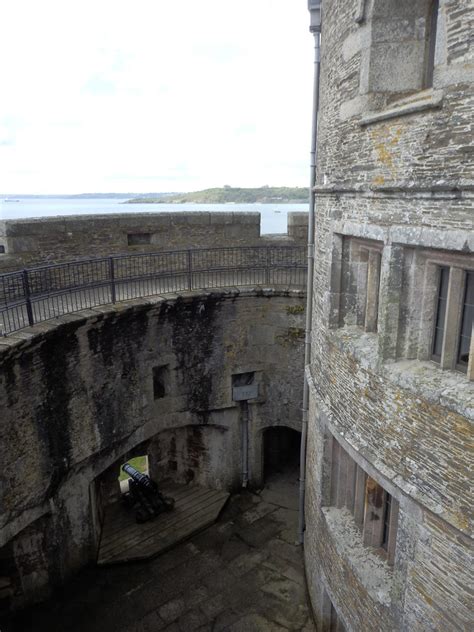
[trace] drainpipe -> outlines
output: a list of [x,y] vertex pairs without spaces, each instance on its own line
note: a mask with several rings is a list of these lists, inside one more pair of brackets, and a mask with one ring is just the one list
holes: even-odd
[[248,431],[249,413],[248,400],[240,401],[241,407],[242,431],[242,487],[246,489],[248,482],[248,478],[249,474],[248,469]]
[[249,419],[250,417],[248,399],[257,399],[259,391],[254,372],[249,372],[232,375],[232,398],[234,402],[239,402],[240,406],[241,433],[242,473],[242,487],[246,489],[249,479],[249,469],[248,464],[249,458]]
[[305,525],[304,507],[305,503],[305,481],[309,394],[309,387],[306,378],[306,367],[311,363],[311,338],[312,316],[313,286],[314,256],[315,210],[315,196],[314,189],[316,181],[317,121],[319,106],[320,60],[321,10],[321,0],[308,0],[308,8],[310,12],[310,31],[314,36],[315,51],[314,60],[313,107],[310,168],[309,210],[308,233],[308,255],[307,292],[306,315],[305,346],[305,358],[304,363],[305,369],[302,414],[302,427],[300,453],[299,509],[299,517],[298,538],[299,544],[303,544]]

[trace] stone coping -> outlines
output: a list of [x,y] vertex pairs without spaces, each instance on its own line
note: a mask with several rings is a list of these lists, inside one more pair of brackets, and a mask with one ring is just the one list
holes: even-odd
[[[191,211],[181,211],[122,213],[72,215],[9,219],[0,219],[0,235],[10,236],[15,235],[48,233],[51,227],[57,232],[66,232],[72,229],[85,229],[93,225],[112,225],[115,229],[130,230],[158,226],[162,227],[174,224],[209,225],[213,224],[260,225],[262,214],[258,211]],[[288,227],[307,226],[308,220],[308,211],[288,211],[287,216],[287,223]]]
[[90,319],[99,319],[129,310],[139,310],[177,301],[191,302],[197,297],[213,297],[233,300],[237,298],[268,298],[277,297],[306,298],[306,290],[285,288],[252,286],[253,287],[241,288],[234,287],[212,290],[208,289],[165,294],[148,297],[132,299],[111,304],[84,309],[77,312],[62,315],[40,323],[22,329],[12,333],[6,337],[0,338],[0,357],[12,350],[17,350],[31,342],[46,336],[71,323],[85,322]]
[[371,112],[361,118],[358,124],[362,127],[370,124],[421,112],[442,107],[443,99],[443,90],[427,90],[416,93],[411,97],[395,102],[389,107],[384,110],[377,112]]

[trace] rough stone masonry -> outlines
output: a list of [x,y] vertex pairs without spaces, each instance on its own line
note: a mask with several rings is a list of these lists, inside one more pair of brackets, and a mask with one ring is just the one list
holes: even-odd
[[67,315],[19,332],[0,341],[1,463],[0,484],[0,548],[3,581],[8,583],[3,609],[14,609],[45,598],[75,572],[96,560],[103,509],[121,493],[118,479],[120,464],[136,455],[148,455],[150,474],[159,481],[166,477],[178,483],[232,490],[242,487],[242,449],[240,407],[232,398],[232,376],[252,373],[259,394],[249,401],[249,486],[259,489],[263,480],[263,439],[266,428],[282,426],[298,431],[301,423],[299,408],[303,373],[304,291],[247,288],[141,299]]
[[[321,78],[316,195],[316,233],[312,362],[307,374],[311,394],[307,464],[305,559],[307,577],[318,629],[331,630],[334,622],[348,630],[432,630],[455,631],[472,629],[472,423],[474,419],[473,345],[461,356],[462,331],[470,331],[472,316],[468,300],[474,267],[473,148],[472,122],[474,9],[471,0],[417,0],[412,2],[323,0]],[[448,279],[445,320],[442,288],[440,277]]]

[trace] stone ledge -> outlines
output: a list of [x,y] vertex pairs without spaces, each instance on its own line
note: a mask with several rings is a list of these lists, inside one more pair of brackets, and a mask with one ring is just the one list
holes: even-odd
[[345,350],[353,356],[362,367],[376,374],[432,404],[436,404],[466,417],[474,422],[474,382],[468,381],[466,375],[460,372],[449,370],[443,370],[436,364],[430,361],[424,361],[413,359],[400,359],[396,361],[378,366],[378,335],[371,333],[366,333],[358,326],[347,326],[336,330],[331,330],[331,338],[340,348]]
[[353,198],[366,198],[372,200],[396,200],[403,199],[408,201],[419,200],[434,202],[453,201],[463,201],[469,206],[474,196],[474,184],[469,180],[446,182],[440,180],[422,185],[415,184],[411,181],[402,180],[380,185],[373,185],[362,184],[355,186],[350,186],[342,182],[325,185],[318,185],[313,188],[314,193],[320,196],[336,197],[342,195]]
[[55,330],[75,323],[82,324],[89,319],[100,319],[121,314],[128,311],[159,307],[161,304],[174,302],[178,300],[189,302],[199,297],[203,299],[211,297],[233,300],[237,298],[247,299],[260,298],[272,298],[283,297],[301,299],[306,298],[306,290],[302,288],[291,288],[283,286],[268,287],[260,286],[206,288],[199,290],[186,291],[156,295],[147,297],[140,297],[118,302],[114,304],[106,304],[92,307],[66,314],[62,314],[52,318],[16,331],[4,336],[0,336],[0,358],[14,349],[18,349],[41,337],[46,335]]
[[321,511],[326,521],[327,527],[333,538],[334,543],[339,554],[350,566],[353,572],[372,598],[385,607],[389,607],[391,603],[391,592],[393,580],[393,573],[387,562],[378,555],[373,548],[364,545],[361,534],[355,525],[353,517],[349,510],[332,507],[322,507]]
[[390,380],[400,386],[418,395],[422,394],[423,398],[429,402],[437,404],[464,416],[469,420],[474,421],[474,382],[468,381],[466,375],[457,371],[441,369],[438,365],[431,361],[409,360],[400,360],[383,366],[383,374]]
[[424,91],[414,95],[414,97],[403,100],[393,104],[390,108],[379,112],[371,112],[361,118],[358,124],[362,127],[375,123],[421,112],[442,107],[443,95],[443,91]]

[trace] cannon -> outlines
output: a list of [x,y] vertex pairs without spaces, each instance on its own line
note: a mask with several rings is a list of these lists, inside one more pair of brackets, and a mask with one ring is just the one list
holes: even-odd
[[157,484],[148,476],[140,472],[128,463],[125,463],[121,469],[130,476],[129,485],[129,491],[123,495],[123,500],[127,506],[134,509],[137,523],[142,523],[147,521],[166,511],[171,511],[174,507],[175,502],[173,498],[164,496],[160,491]]

